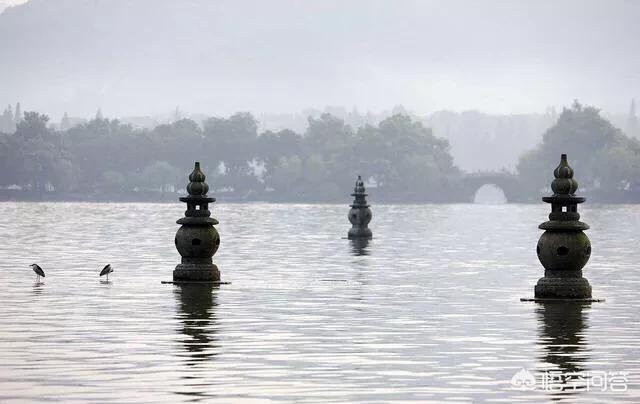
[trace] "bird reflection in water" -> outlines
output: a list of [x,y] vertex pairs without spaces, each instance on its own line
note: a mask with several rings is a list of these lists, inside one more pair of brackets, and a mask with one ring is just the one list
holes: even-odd
[[44,283],[40,282],[36,282],[38,283],[34,283],[33,287],[33,291],[32,291],[34,295],[41,295],[44,289],[44,287],[43,289]]
[[217,348],[215,335],[217,324],[215,313],[217,292],[218,286],[210,284],[184,284],[175,286],[174,293],[178,304],[176,317],[180,322],[180,327],[177,331],[183,337],[182,342],[188,353],[187,365],[194,365],[217,354]]
[[370,240],[366,238],[357,238],[349,240],[351,245],[352,253],[355,256],[365,256],[370,254],[370,252],[367,248]]
[[553,392],[568,394],[586,389],[587,385],[588,371],[586,364],[588,357],[589,349],[585,336],[585,332],[588,327],[587,313],[584,309],[589,307],[591,303],[575,302],[547,302],[539,304],[536,310],[539,326],[539,332],[538,345],[542,347],[543,353],[540,359],[546,364],[551,365],[547,374],[551,376],[547,390]]

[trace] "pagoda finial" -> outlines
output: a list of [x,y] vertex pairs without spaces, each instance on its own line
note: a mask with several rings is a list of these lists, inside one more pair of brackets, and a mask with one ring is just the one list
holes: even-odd
[[209,189],[208,185],[205,181],[206,177],[204,173],[201,171],[199,162],[195,162],[194,169],[189,176],[189,180],[190,182],[187,186],[187,192],[191,195],[197,196],[198,195],[202,196],[206,195]]
[[569,166],[566,153],[561,155],[561,160],[558,166],[554,171],[555,178],[552,183],[551,187],[555,195],[574,195],[578,188],[578,182],[573,177],[574,173],[573,169]]
[[363,194],[365,193],[365,189],[364,184],[360,175],[359,174],[355,184],[354,190],[354,194]]

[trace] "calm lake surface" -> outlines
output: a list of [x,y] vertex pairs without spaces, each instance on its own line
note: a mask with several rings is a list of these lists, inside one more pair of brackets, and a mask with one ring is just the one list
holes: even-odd
[[[338,205],[214,204],[211,215],[220,221],[221,247],[214,259],[228,284],[217,287],[165,285],[180,258],[172,242],[185,206],[179,204],[0,203],[0,402],[38,401],[93,402],[263,402],[270,401],[320,402],[451,401],[537,402],[555,400],[640,402],[640,206],[582,205],[582,219],[591,225],[592,256],[584,272],[598,298],[606,298],[606,303],[545,305],[518,300],[533,295],[533,286],[544,272],[535,255],[539,224],[547,219],[549,205],[374,205],[371,227],[376,238],[363,247],[346,240],[348,203]],[[534,389],[520,390],[511,383],[515,374],[524,369],[536,378]],[[601,372],[627,372],[624,391],[613,391],[621,382],[602,386]],[[102,283],[97,274],[107,262],[115,268],[109,283]],[[47,277],[38,285],[29,264],[37,262],[45,269]],[[548,386],[541,383],[545,375],[552,375]]]

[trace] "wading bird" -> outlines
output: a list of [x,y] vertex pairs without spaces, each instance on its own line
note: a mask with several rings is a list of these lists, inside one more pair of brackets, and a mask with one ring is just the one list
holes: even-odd
[[36,282],[40,282],[39,281],[40,276],[45,277],[45,274],[43,270],[39,265],[35,264],[31,264],[30,266],[37,275],[37,279]]
[[107,277],[107,283],[109,274],[113,272],[113,270],[110,264],[107,264],[102,270],[100,273],[100,277],[102,277],[104,275],[108,276]]

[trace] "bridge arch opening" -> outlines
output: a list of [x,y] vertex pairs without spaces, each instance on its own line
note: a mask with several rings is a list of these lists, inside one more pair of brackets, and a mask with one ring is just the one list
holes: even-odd
[[491,205],[500,204],[504,204],[508,202],[504,190],[496,184],[489,183],[481,186],[477,189],[474,195],[473,202],[475,204],[487,204]]

